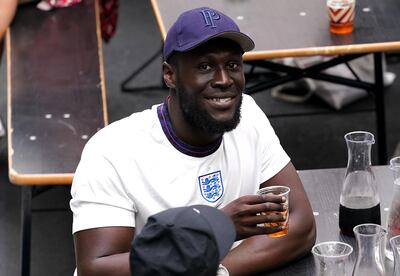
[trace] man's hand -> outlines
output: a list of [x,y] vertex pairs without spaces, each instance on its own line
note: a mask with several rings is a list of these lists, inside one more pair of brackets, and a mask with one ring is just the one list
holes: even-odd
[[232,219],[236,229],[236,240],[239,240],[250,237],[255,235],[266,234],[277,232],[283,229],[281,226],[274,227],[256,226],[259,224],[274,222],[283,222],[285,219],[284,215],[276,214],[276,212],[282,212],[286,210],[286,206],[282,204],[286,201],[285,197],[269,194],[263,195],[249,195],[243,196],[233,201],[223,208],[221,210]]
[[[272,238],[267,235],[257,235],[246,239],[229,252],[222,262],[232,276],[241,275],[252,275],[284,265],[309,253],[315,241],[316,234],[314,217],[305,191],[296,170],[290,161],[281,171],[261,185],[260,188],[284,184],[291,189],[289,196],[290,205],[289,208],[289,230],[286,235],[278,238]],[[234,220],[238,218],[242,221],[247,216],[240,216],[239,212],[233,210],[241,210],[252,209],[262,201],[254,202],[254,196],[250,196],[250,200],[246,197],[240,198],[232,202],[227,207],[226,213],[232,214],[231,217]],[[274,201],[272,195],[268,195],[263,204],[269,205],[269,208],[274,204],[280,205],[281,201]],[[236,226],[243,225],[235,222]]]

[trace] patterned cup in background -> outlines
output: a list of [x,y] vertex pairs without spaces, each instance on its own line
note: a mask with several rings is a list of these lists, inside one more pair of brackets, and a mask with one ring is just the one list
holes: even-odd
[[327,5],[329,17],[330,25],[330,32],[336,34],[350,34],[353,30],[353,23],[355,15],[355,4],[356,4],[355,0],[327,0]]

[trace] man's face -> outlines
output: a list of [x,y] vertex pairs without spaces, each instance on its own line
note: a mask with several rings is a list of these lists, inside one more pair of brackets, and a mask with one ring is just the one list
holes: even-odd
[[230,40],[217,38],[209,41],[191,51],[183,53],[179,53],[176,59],[176,91],[179,104],[185,120],[193,126],[211,134],[220,134],[235,128],[240,120],[240,109],[242,98],[242,93],[245,83],[243,70],[242,51],[239,45]]

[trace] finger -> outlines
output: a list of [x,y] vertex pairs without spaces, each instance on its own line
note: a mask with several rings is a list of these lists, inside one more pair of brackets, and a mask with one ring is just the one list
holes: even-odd
[[283,212],[265,212],[261,214],[254,216],[249,216],[245,218],[242,219],[241,224],[243,225],[250,226],[254,226],[258,224],[269,223],[277,223],[286,221],[287,213]]
[[286,197],[272,194],[273,193],[267,193],[269,194],[257,195],[246,195],[241,197],[236,200],[237,201],[244,204],[252,205],[261,203],[265,202],[284,203],[286,202]]
[[279,195],[275,195],[271,193],[267,193],[269,194],[265,194],[261,195],[265,202],[283,203],[287,202],[286,201],[286,197],[284,196]]
[[287,217],[287,213],[285,212],[267,212],[269,213],[264,213],[255,217],[254,220],[258,223],[256,224],[265,223],[281,223],[286,221]]
[[279,195],[275,195],[272,193],[267,193],[269,194],[257,195],[247,195],[243,196],[238,199],[241,203],[249,204],[250,205],[264,202],[268,201],[269,202],[282,203],[286,202],[286,197]]
[[265,202],[263,203],[251,206],[251,211],[254,213],[258,213],[272,211],[276,211],[283,212],[287,210],[287,206],[286,204],[282,204],[270,202]]
[[240,202],[245,204],[252,205],[262,203],[266,201],[262,195],[246,195],[239,198]]

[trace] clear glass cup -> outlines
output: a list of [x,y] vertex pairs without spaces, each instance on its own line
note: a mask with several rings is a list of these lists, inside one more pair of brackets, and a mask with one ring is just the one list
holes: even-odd
[[400,235],[396,236],[395,236],[390,239],[390,246],[391,244],[394,260],[394,267],[393,276],[397,276],[400,275]]
[[286,217],[285,221],[281,222],[278,222],[264,223],[265,227],[274,227],[283,226],[283,230],[274,233],[268,234],[269,237],[273,237],[274,238],[283,236],[287,234],[289,229],[288,218],[289,220],[289,196],[290,188],[286,186],[268,186],[257,191],[257,194],[261,195],[271,193],[275,195],[285,196],[286,198],[286,202],[282,204],[286,205],[286,210],[282,212],[273,211],[267,212],[263,212],[264,215],[268,215],[272,213],[285,215]]
[[356,261],[353,272],[352,276],[385,276],[384,249],[384,242],[386,235],[387,231],[380,225],[376,224],[361,224],[353,228],[354,233],[356,238],[358,249],[358,253]]
[[350,255],[353,251],[353,247],[349,244],[337,241],[328,241],[326,242],[322,242],[315,245],[314,246],[311,251],[314,257],[315,262],[316,266],[316,275],[323,276],[342,276],[346,275],[346,266],[347,260]]

